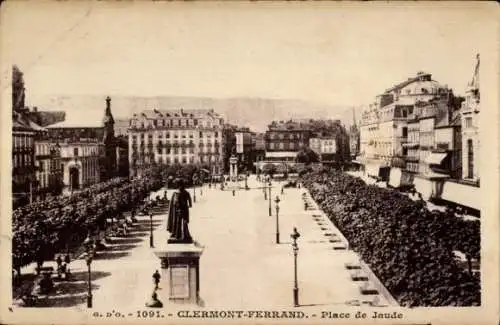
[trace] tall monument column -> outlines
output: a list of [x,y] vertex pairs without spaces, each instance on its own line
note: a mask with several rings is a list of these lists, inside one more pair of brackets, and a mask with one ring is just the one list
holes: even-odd
[[104,150],[104,166],[103,166],[105,170],[103,174],[105,179],[110,179],[116,175],[116,168],[117,164],[116,159],[116,141],[114,133],[114,119],[111,112],[111,98],[108,96],[106,99],[106,105],[105,114],[103,120],[104,134],[103,138]]

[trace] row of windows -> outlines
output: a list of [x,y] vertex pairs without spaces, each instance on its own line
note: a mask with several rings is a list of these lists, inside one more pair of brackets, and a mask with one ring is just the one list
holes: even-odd
[[78,157],[81,153],[83,157],[84,157],[92,155],[97,155],[98,153],[98,149],[93,147],[92,148],[88,147],[78,148],[80,147],[76,147],[74,148],[73,149],[73,155],[74,157]]
[[[182,145],[180,146],[190,145],[194,146],[195,142],[192,140],[165,140],[165,145]],[[140,146],[145,146],[146,144],[149,146],[157,146],[155,145],[162,146],[163,144],[163,140],[160,140],[156,142],[150,141],[151,142],[146,142],[142,140],[140,142]],[[220,142],[216,141],[211,141],[213,142],[198,142],[199,147],[207,146],[209,147],[213,145],[213,146],[218,147]],[[137,142],[136,141],[132,141],[132,146],[137,146]]]
[[34,143],[34,140],[32,136],[24,135],[13,134],[13,140],[14,148],[25,147],[32,147]]
[[[185,148],[187,147],[158,147],[155,151],[159,154],[180,154],[178,153],[185,154],[189,152],[190,153],[194,155],[195,151],[193,147]],[[199,148],[198,153],[222,153],[222,149],[221,151],[220,148],[213,148],[207,147],[209,148]],[[133,147],[133,151],[132,149],[133,154],[138,154],[138,152],[144,153],[144,149],[139,151]],[[150,153],[153,150],[149,150]]]
[[[166,156],[164,160],[163,156],[158,158],[158,163],[162,164],[163,163],[170,164],[175,163],[173,164],[183,163],[183,164],[187,163],[191,163],[191,164],[195,162],[195,157],[192,156],[188,157],[170,157]],[[201,156],[199,160],[200,160],[201,163],[209,162],[207,163],[216,163],[220,161],[220,158],[217,156],[206,156],[208,157]],[[145,158],[146,163],[150,162],[150,159]]]
[[288,142],[281,142],[275,143],[277,142],[272,142],[268,144],[268,148],[271,150],[296,150],[300,149],[300,143]]
[[222,120],[208,120],[204,119],[200,121],[197,119],[151,119],[153,120],[141,121],[135,120],[131,120],[131,127],[138,127],[143,128],[148,127],[195,127],[201,125],[205,127],[209,127],[218,126],[222,124]]
[[274,133],[272,132],[268,132],[268,138],[271,139],[301,139],[303,138],[303,134],[299,133],[278,132]]
[[58,167],[58,163],[59,159],[49,159],[51,160],[46,160],[38,161],[38,164],[39,172],[44,173],[44,172],[55,171]]
[[32,161],[33,163],[32,156],[28,154],[14,154],[13,157],[12,163],[14,168],[19,167],[31,167]]
[[406,169],[409,171],[417,173],[419,170],[419,164],[417,161],[416,163],[412,162],[407,162],[406,165]]
[[[194,148],[195,144],[192,142],[188,143],[184,142],[180,143],[175,142],[173,143],[167,143],[163,144],[161,141],[155,144],[151,143],[147,144],[148,150],[152,150],[154,147],[156,151],[159,148]],[[203,148],[215,148],[217,151],[220,147],[218,143],[211,144],[213,143],[208,143],[205,145],[204,143],[200,143],[199,145],[198,143],[198,148],[203,151]],[[140,147],[139,145],[140,150],[144,150],[145,146],[144,142],[141,142]],[[136,143],[132,143],[132,150],[137,150],[137,145]]]
[[56,155],[60,153],[60,149],[59,149],[52,145],[47,143],[36,143],[35,146],[35,154],[38,155]]
[[[166,139],[172,138],[176,139],[180,138],[184,139],[188,137],[192,139],[193,138],[195,133],[193,132],[164,132],[162,133],[155,133],[156,137],[154,138],[168,138]],[[218,131],[212,132],[206,132],[200,131],[198,135],[199,135],[200,140],[202,138],[212,138],[212,134],[214,138],[218,138],[219,137],[219,133]],[[145,137],[145,133],[141,133],[137,136],[135,135],[131,135],[132,141],[137,141],[137,138],[144,139]],[[153,133],[147,133],[147,138],[149,139],[153,139]]]

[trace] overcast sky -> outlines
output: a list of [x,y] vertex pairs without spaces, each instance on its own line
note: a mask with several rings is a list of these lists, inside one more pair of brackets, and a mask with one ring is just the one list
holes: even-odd
[[421,70],[432,73],[434,79],[450,86],[461,94],[471,77],[476,53],[486,49],[484,9],[464,8],[431,8],[411,9],[400,6],[349,5],[311,4],[307,7],[299,4],[234,4],[230,5],[193,3],[95,3],[71,3],[43,8],[35,5],[21,8],[22,3],[4,6],[2,37],[2,84],[10,83],[11,71],[10,64],[16,63],[25,74],[28,104],[35,105],[37,100],[47,95],[69,95],[74,94],[155,96],[160,95],[187,96],[291,98],[338,106],[365,105],[372,101],[374,96],[395,83],[406,79]]

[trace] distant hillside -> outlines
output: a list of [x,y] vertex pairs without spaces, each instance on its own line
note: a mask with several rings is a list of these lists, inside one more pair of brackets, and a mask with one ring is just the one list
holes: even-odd
[[[352,108],[316,104],[301,100],[285,99],[243,98],[245,97],[220,99],[216,98],[188,97],[148,97],[112,96],[112,111],[116,119],[128,118],[145,109],[180,109],[211,108],[224,116],[229,123],[246,126],[256,131],[264,131],[272,120],[286,120],[296,118],[339,119],[348,126],[352,123]],[[105,96],[87,96],[83,95],[69,96],[53,96],[37,99],[32,104],[40,107],[44,110],[67,111],[67,116],[78,115],[78,119],[102,119],[105,106]],[[356,116],[359,121],[360,110],[356,109]]]

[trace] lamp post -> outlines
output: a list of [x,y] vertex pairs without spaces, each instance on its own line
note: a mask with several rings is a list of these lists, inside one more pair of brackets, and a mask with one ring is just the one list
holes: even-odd
[[298,250],[297,240],[300,236],[300,232],[299,234],[296,227],[293,228],[293,232],[291,235],[292,240],[293,238],[292,249],[293,247],[294,261],[294,281],[293,294],[294,306],[297,307],[299,306],[298,293],[299,293],[297,275],[297,260]]
[[262,186],[264,194],[264,199],[267,200],[267,191],[265,181],[262,181]]
[[92,298],[91,277],[91,265],[93,257],[93,242],[91,238],[90,237],[90,231],[89,233],[84,241],[84,245],[86,249],[87,254],[86,258],[86,262],[88,270],[88,285],[87,302],[87,306],[88,308],[92,308]]
[[193,202],[196,202],[196,182],[195,184],[196,179],[197,178],[193,177]]
[[276,244],[279,244],[280,242],[279,224],[279,204],[280,200],[278,196],[277,195],[275,199],[276,209]]
[[152,212],[149,213],[150,221],[150,248],[152,248],[154,247],[153,230],[153,216]]
[[271,205],[272,197],[271,192],[272,184],[270,180],[268,185],[269,187],[269,195],[268,193],[269,199],[269,216],[272,216],[272,209]]

